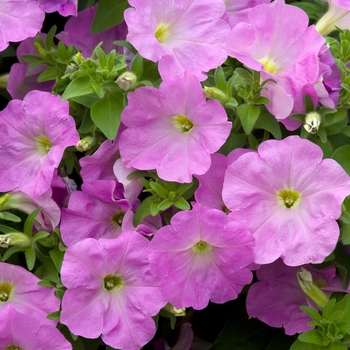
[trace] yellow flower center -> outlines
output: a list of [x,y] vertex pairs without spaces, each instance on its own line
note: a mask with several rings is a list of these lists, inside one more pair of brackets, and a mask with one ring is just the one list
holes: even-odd
[[105,289],[109,291],[119,291],[122,287],[124,285],[124,281],[120,276],[114,275],[108,275],[104,277],[104,283],[103,281],[104,287]]
[[186,116],[180,115],[178,115],[173,117],[174,124],[177,129],[182,132],[189,132],[194,126],[194,125],[191,120],[189,120]]
[[299,204],[301,196],[300,195],[298,192],[291,189],[284,189],[280,191],[279,191],[277,195],[278,201],[279,203],[289,209],[293,207],[295,207]]
[[270,73],[275,74],[279,67],[278,66],[272,59],[268,57],[265,57],[259,60],[259,62],[263,64],[265,70]]
[[192,251],[195,253],[205,253],[211,251],[212,247],[211,245],[204,241],[201,240],[198,242],[193,246],[192,247]]
[[50,150],[52,147],[52,145],[50,141],[46,136],[42,135],[35,138],[35,140],[36,146],[39,152],[43,154],[48,154]]
[[155,32],[155,36],[159,43],[163,43],[163,42],[167,41],[170,35],[170,31],[169,28],[170,28],[169,24],[165,23],[160,23],[157,27]]
[[111,220],[112,222],[115,226],[120,227],[122,226],[122,222],[125,215],[125,212],[121,211],[116,213],[111,217]]
[[0,282],[0,303],[8,301],[11,297],[13,293],[13,286],[11,283],[7,282]]

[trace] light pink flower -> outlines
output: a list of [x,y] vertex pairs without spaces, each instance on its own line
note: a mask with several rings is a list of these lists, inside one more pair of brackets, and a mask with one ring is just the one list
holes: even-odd
[[[253,284],[249,289],[246,302],[247,310],[249,317],[255,317],[272,327],[284,327],[286,334],[291,335],[298,333],[302,333],[314,328],[306,325],[312,319],[298,307],[302,305],[315,307],[315,305],[304,293],[299,285],[297,278],[297,273],[300,267],[292,267],[286,266],[280,259],[271,264],[262,265],[256,273],[259,281]],[[329,267],[322,269],[315,269],[308,265],[302,266],[311,273],[313,281],[322,291],[327,292],[329,286],[337,291],[342,291],[340,278],[336,274],[335,266]]]
[[129,0],[130,5],[135,8],[125,10],[124,15],[129,31],[127,38],[142,56],[154,62],[159,62],[158,68],[162,78],[174,75],[182,75],[187,69],[203,81],[207,77],[203,73],[215,68],[223,63],[227,57],[227,53],[222,47],[229,30],[228,24],[221,18],[225,11],[224,1],[218,0],[177,0],[176,2],[167,0]]
[[126,167],[132,167],[143,170],[156,169],[160,178],[168,181],[191,182],[193,174],[203,174],[209,169],[211,161],[210,154],[214,153],[224,144],[231,130],[231,124],[227,119],[226,112],[219,102],[212,100],[207,101],[198,78],[186,71],[183,78],[176,76],[165,79],[158,89],[151,87],[142,87],[128,94],[128,106],[124,109],[121,117],[123,122],[128,128],[121,133],[119,144],[121,157]]
[[71,350],[72,346],[60,332],[56,327],[42,323],[37,319],[28,314],[20,314],[12,305],[8,305],[0,311],[0,349],[16,349],[37,350],[41,349],[60,350]]
[[55,170],[59,165],[66,147],[74,145],[79,141],[79,137],[74,120],[69,114],[68,101],[61,102],[61,97],[49,93],[34,90],[28,93],[23,100],[12,100],[0,114],[0,191],[21,191],[34,198],[38,197],[49,189]]
[[262,143],[256,152],[245,153],[229,166],[226,172],[223,189],[223,199],[228,209],[232,211],[229,215],[234,219],[244,225],[254,236],[256,240],[255,255],[255,263],[260,264],[270,263],[281,257],[286,265],[295,266],[310,263],[321,263],[335,248],[339,235],[339,227],[336,220],[341,215],[341,205],[345,197],[350,194],[350,178],[336,161],[329,159],[322,160],[323,154],[321,148],[313,143],[298,136],[290,136],[280,141],[269,140]]
[[197,309],[204,309],[210,301],[217,303],[223,303],[236,298],[245,284],[251,283],[253,273],[246,267],[253,262],[253,252],[254,240],[250,233],[242,226],[230,218],[222,211],[195,204],[192,210],[179,212],[172,217],[170,225],[162,227],[155,235],[149,246],[149,252],[152,273],[161,278],[161,288],[167,300],[177,308],[190,307]]
[[65,324],[72,333],[89,338],[98,338],[102,333],[102,340],[111,347],[126,350],[138,350],[153,338],[156,330],[155,324],[152,318],[166,304],[160,292],[158,279],[150,273],[147,253],[148,239],[135,232],[126,230],[117,239],[85,239],[68,248],[65,254],[61,272],[62,282],[67,288],[62,301],[61,323]]
[[33,37],[40,31],[45,17],[45,13],[40,8],[36,0],[2,0],[0,3],[0,21],[1,25],[0,34],[0,51],[6,50],[10,42],[19,42],[29,37]]
[[63,16],[68,16],[70,15],[77,16],[77,12],[78,0],[38,0],[40,6],[45,12],[50,13],[57,11]]
[[[249,22],[239,24],[233,28],[228,36],[226,45],[229,55],[234,57],[252,69],[260,72],[261,82],[271,78],[274,82],[270,81],[265,86],[268,90],[263,90],[262,95],[270,99],[270,103],[265,106],[278,120],[284,123],[289,130],[293,130],[300,126],[300,122],[294,121],[287,117],[292,113],[305,113],[304,95],[308,94],[316,107],[319,100],[318,89],[313,85],[322,79],[324,71],[320,70],[319,53],[325,41],[323,37],[317,32],[313,26],[308,27],[309,19],[304,11],[294,6],[281,3],[273,2],[274,3],[255,6],[249,13]],[[325,106],[333,109],[334,105],[331,101],[331,105]],[[322,102],[327,102],[324,95],[322,95]]]
[[0,261],[0,313],[7,305],[12,305],[18,312],[35,317],[39,320],[39,322],[51,325],[55,325],[57,322],[50,320],[46,318],[47,314],[59,310],[60,304],[60,300],[54,296],[54,292],[53,288],[42,287],[37,284],[41,280],[30,272],[19,266],[6,263]]

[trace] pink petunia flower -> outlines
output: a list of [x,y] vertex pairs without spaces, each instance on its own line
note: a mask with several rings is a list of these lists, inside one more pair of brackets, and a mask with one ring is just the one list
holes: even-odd
[[87,338],[98,338],[102,333],[102,340],[107,344],[115,348],[126,350],[138,350],[153,338],[156,330],[155,324],[151,316],[155,315],[166,304],[160,292],[158,279],[150,273],[147,253],[148,239],[133,231],[125,231],[117,239],[85,239],[68,248],[65,254],[61,272],[62,282],[67,288],[62,301],[62,309],[60,322],[66,325],[74,334],[83,336]]
[[52,288],[42,287],[37,284],[41,280],[30,272],[19,266],[6,263],[0,261],[0,313],[6,306],[11,305],[19,312],[23,314],[32,316],[38,319],[43,324],[55,325],[57,322],[46,318],[47,314],[59,310],[60,304],[60,300],[54,296],[54,292]]
[[66,147],[74,145],[79,141],[79,135],[76,129],[74,120],[69,114],[68,101],[62,102],[60,97],[49,93],[34,90],[28,93],[23,100],[12,100],[0,114],[0,191],[6,192],[11,190],[23,192],[34,198],[38,197],[49,189],[55,170],[59,165]]
[[[277,2],[255,6],[249,13],[249,22],[236,25],[228,36],[226,45],[229,55],[236,58],[250,68],[260,72],[261,82],[270,79],[274,80],[265,84],[267,91],[263,90],[261,94],[271,101],[266,106],[269,111],[290,130],[294,130],[300,126],[300,122],[287,118],[292,113],[305,113],[304,94],[310,95],[315,107],[320,100],[319,91],[314,85],[323,79],[324,70],[320,68],[319,53],[325,41],[313,26],[308,27],[309,20],[305,12],[294,6]],[[334,108],[334,102],[322,95],[322,102],[326,107]]]
[[334,31],[337,27],[343,30],[350,29],[350,4],[348,0],[328,0],[329,7],[327,12],[321,18],[316,24],[316,29],[321,35],[325,36]]
[[229,29],[228,23],[221,19],[225,11],[225,3],[220,0],[179,0],[175,1],[155,0],[129,0],[130,5],[134,7],[125,11],[124,15],[129,31],[127,38],[142,56],[154,62],[159,62],[158,68],[162,78],[174,75],[182,75],[187,69],[203,81],[207,77],[203,73],[220,65],[227,59],[227,52],[222,48]]
[[70,15],[77,16],[77,12],[78,0],[38,0],[39,4],[43,11],[50,13],[58,11],[62,16],[68,16]]
[[119,144],[121,157],[126,167],[132,167],[143,170],[157,169],[159,177],[167,181],[191,182],[193,174],[203,174],[209,169],[211,161],[210,155],[218,150],[225,142],[230,132],[231,124],[227,119],[226,112],[219,102],[212,100],[206,101],[200,82],[195,76],[186,71],[184,77],[175,76],[165,79],[158,89],[151,87],[142,87],[128,94],[128,106],[124,109],[121,117],[123,122],[128,128],[121,133]]
[[29,37],[34,37],[41,29],[45,17],[45,13],[40,8],[36,0],[2,0],[0,3],[0,21],[1,25],[0,32],[0,51],[6,50],[10,42],[18,42],[28,38]]
[[[256,273],[259,281],[253,284],[249,289],[246,302],[247,310],[249,317],[255,317],[272,327],[284,327],[286,334],[291,335],[305,332],[314,328],[307,325],[312,319],[298,307],[302,305],[315,307],[315,305],[304,293],[299,285],[297,278],[297,273],[301,267],[292,267],[286,266],[280,259],[271,264],[262,265]],[[326,293],[330,289],[333,291],[340,291],[344,292],[341,287],[341,279],[336,274],[335,266],[329,267],[322,269],[315,269],[308,265],[303,267],[312,274],[312,278],[316,286]]]
[[259,147],[257,152],[251,152],[244,154],[229,166],[226,172],[223,189],[223,199],[228,209],[232,211],[229,215],[242,224],[253,234],[256,240],[255,255],[255,263],[260,264],[270,263],[281,257],[286,265],[297,266],[310,263],[321,263],[334,249],[339,236],[339,227],[336,220],[341,215],[341,205],[345,197],[350,194],[350,178],[336,161],[329,159],[322,160],[323,153],[320,147],[309,141],[296,136],[290,136],[280,141],[270,140],[263,142]]
[[190,307],[197,309],[204,309],[210,301],[217,303],[224,303],[230,300],[236,299],[244,285],[250,283],[252,279],[252,272],[246,267],[253,262],[253,252],[254,240],[250,233],[242,226],[230,218],[222,211],[206,207],[196,203],[192,210],[179,212],[172,217],[170,225],[162,227],[156,234],[149,245],[149,252],[152,273],[161,278],[161,288],[167,300],[177,308]]
[[108,54],[112,49],[116,49],[121,54],[123,54],[123,48],[113,44],[113,41],[126,39],[127,29],[126,25],[124,22],[118,25],[95,34],[91,34],[91,28],[98,5],[84,9],[77,14],[77,17],[70,18],[66,24],[63,31],[57,34],[56,37],[68,46],[73,45],[80,51],[85,58],[91,57],[94,49],[101,42],[103,42],[101,48]]
[[42,323],[37,319],[27,314],[20,314],[12,305],[8,305],[0,311],[0,349],[17,349],[36,350],[40,349],[61,350],[71,350],[72,346],[60,332],[56,327]]

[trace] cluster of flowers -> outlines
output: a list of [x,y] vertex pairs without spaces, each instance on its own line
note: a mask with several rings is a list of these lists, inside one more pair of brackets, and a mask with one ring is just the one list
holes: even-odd
[[[129,0],[130,7],[124,13],[125,22],[93,36],[89,31],[97,7],[77,12],[77,1],[3,0],[0,5],[0,22],[6,24],[0,34],[0,52],[11,42],[23,41],[16,50],[20,62],[12,66],[7,89],[13,98],[0,113],[0,179],[1,205],[11,200],[13,207],[29,214],[41,206],[41,211],[35,219],[35,232],[54,232],[58,227],[65,249],[60,275],[66,290],[63,296],[59,321],[74,334],[89,338],[102,337],[104,343],[119,349],[139,349],[155,336],[156,326],[153,317],[170,302],[176,310],[191,307],[197,310],[205,308],[209,302],[223,303],[237,298],[243,287],[252,282],[254,269],[259,281],[251,285],[247,297],[247,313],[275,327],[284,326],[287,334],[301,333],[311,328],[307,324],[310,318],[298,308],[304,304],[314,305],[299,286],[296,275],[302,265],[325,292],[343,291],[341,281],[333,266],[317,271],[308,264],[320,264],[335,248],[339,238],[338,219],[342,213],[341,204],[350,193],[350,177],[334,159],[323,159],[322,149],[313,142],[291,134],[280,140],[265,140],[255,149],[237,148],[225,155],[218,153],[233,129],[222,102],[215,99],[215,90],[208,101],[202,87],[207,72],[223,64],[229,56],[257,73],[267,110],[290,131],[298,129],[302,122],[291,118],[291,114],[306,113],[305,95],[309,96],[314,106],[337,109],[340,87],[340,73],[322,35],[342,24],[336,21],[330,30],[321,20],[316,26],[308,26],[309,18],[303,10],[280,1],[258,0],[248,2],[215,0]],[[67,45],[74,45],[88,59],[99,41],[106,52],[114,48],[113,41],[127,39],[143,58],[157,63],[162,83],[157,87],[128,85],[127,104],[121,115],[121,125],[115,140],[105,140],[94,153],[80,158],[82,186],[79,191],[60,167],[66,149],[79,144],[80,139],[75,120],[69,113],[69,103],[51,92],[55,82],[37,83],[36,78],[46,67],[38,66],[33,69],[19,57],[24,54],[37,55],[32,37],[41,29],[45,11],[73,15],[57,38]],[[57,321],[46,319],[46,315],[60,309],[60,300],[54,296],[53,289],[37,285],[40,279],[22,267],[2,262],[0,268],[0,348],[51,349],[72,349],[71,345],[56,328]],[[165,213],[172,215],[169,225],[162,214],[145,216],[140,224],[134,226],[134,216],[143,195],[142,171],[156,172],[158,178],[169,183],[169,191],[153,182],[164,201],[177,194],[172,184],[190,184],[195,176],[197,183],[190,209],[180,211],[167,207]],[[329,3],[329,12],[349,14],[350,5],[335,0]],[[0,237],[0,246],[16,245],[13,233],[7,233]]]

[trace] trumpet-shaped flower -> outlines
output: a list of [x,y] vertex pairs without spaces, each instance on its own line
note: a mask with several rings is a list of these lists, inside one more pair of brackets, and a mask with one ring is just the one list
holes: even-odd
[[53,289],[39,286],[38,283],[40,279],[30,272],[19,266],[6,263],[0,261],[0,313],[7,305],[12,305],[18,312],[35,317],[39,322],[55,326],[56,322],[46,318],[46,315],[59,309],[60,300],[54,296]]
[[350,5],[349,1],[345,0],[328,0],[329,7],[327,12],[321,18],[316,24],[316,29],[321,35],[325,36],[334,31],[337,27],[343,30],[350,29]]
[[[273,327],[284,327],[286,334],[291,335],[298,333],[302,333],[313,328],[306,325],[312,319],[298,307],[305,305],[315,308],[315,304],[305,295],[298,283],[297,276],[300,267],[292,267],[286,266],[280,259],[271,264],[262,265],[256,273],[259,281],[253,284],[249,289],[246,302],[247,310],[249,317],[255,317]],[[333,291],[342,291],[340,278],[336,276],[336,272],[334,267],[329,267],[322,269],[315,269],[308,265],[303,267],[312,274],[313,283],[326,293],[330,290],[329,294]]]
[[335,247],[339,236],[339,227],[336,220],[341,215],[341,204],[345,197],[350,194],[350,178],[336,161],[329,159],[322,160],[323,153],[320,147],[309,141],[296,136],[290,136],[280,141],[270,140],[263,142],[259,147],[257,152],[251,152],[244,154],[231,164],[226,171],[223,189],[223,200],[228,209],[232,211],[229,215],[242,224],[253,234],[256,240],[255,255],[255,263],[260,264],[270,263],[281,257],[286,265],[295,266],[310,263],[320,263],[330,254]]
[[253,252],[254,240],[250,233],[242,226],[230,218],[223,211],[206,207],[196,203],[192,210],[179,212],[172,217],[170,225],[162,227],[156,234],[150,243],[149,252],[152,273],[162,279],[161,288],[167,300],[177,308],[190,307],[197,309],[204,309],[210,300],[215,303],[223,303],[236,298],[245,284],[251,283],[253,273],[246,267],[253,262]]
[[153,338],[156,330],[155,324],[152,318],[165,304],[159,288],[159,280],[150,273],[147,249],[149,242],[146,238],[134,231],[125,231],[117,239],[103,239],[97,240],[89,238],[81,241],[66,250],[61,271],[62,282],[67,288],[62,301],[61,323],[65,324],[72,333],[89,338],[98,338],[102,333],[102,340],[107,344],[115,348],[127,350],[138,350]]
[[[313,26],[308,27],[308,18],[305,12],[294,6],[277,2],[255,6],[249,13],[249,22],[236,25],[228,36],[226,46],[228,53],[252,69],[260,72],[261,81],[272,79],[264,85],[268,90],[261,93],[271,101],[266,106],[271,113],[280,121],[284,123],[288,129],[293,130],[300,126],[300,123],[287,118],[292,113],[305,113],[304,94],[310,95],[315,107],[320,100],[319,91],[314,85],[323,79],[323,69],[320,70],[319,53],[325,41],[323,37],[317,32]],[[322,94],[322,101],[326,107],[334,108],[334,103],[325,99]]]
[[186,71],[184,77],[175,76],[165,79],[158,89],[151,87],[142,87],[128,94],[128,106],[122,111],[122,122],[128,127],[120,135],[119,145],[121,157],[126,167],[132,167],[143,170],[157,169],[159,177],[167,181],[191,182],[193,174],[203,174],[209,169],[211,162],[210,155],[218,150],[226,140],[230,132],[231,123],[227,121],[226,112],[219,102],[213,100],[207,101],[198,78]]
[[0,34],[0,51],[6,50],[10,42],[18,42],[30,37],[34,37],[40,30],[44,21],[45,13],[40,8],[36,0],[2,0],[0,3],[0,21],[1,25]]
[[70,15],[77,16],[77,12],[78,0],[38,0],[40,6],[45,12],[50,13],[57,11],[63,16],[68,16]]
[[159,62],[158,68],[162,78],[173,75],[183,75],[185,70],[190,71],[203,81],[206,77],[202,72],[206,72],[222,64],[228,56],[223,48],[224,42],[230,26],[221,18],[225,11],[225,3],[220,0],[179,0],[175,1],[163,0],[129,0],[130,5],[134,7],[125,11],[124,15],[129,31],[127,38],[143,57],[155,62]]
[[72,346],[65,338],[55,326],[43,324],[37,319],[27,314],[20,314],[12,305],[8,305],[0,311],[0,349],[17,349],[36,350],[40,349],[61,350],[71,350]]
[[66,147],[74,145],[79,141],[79,136],[76,130],[74,119],[69,114],[69,107],[67,101],[62,102],[60,96],[56,96],[49,93],[34,90],[28,93],[23,100],[12,100],[0,114],[0,191],[21,191],[36,199],[49,189],[55,170],[59,165]]

